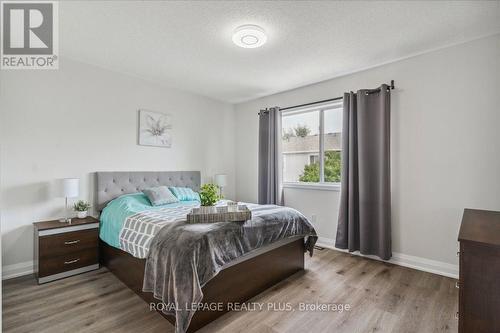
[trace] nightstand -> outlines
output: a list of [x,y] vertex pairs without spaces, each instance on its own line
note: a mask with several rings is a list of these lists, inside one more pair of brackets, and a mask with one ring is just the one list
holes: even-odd
[[34,248],[35,270],[39,285],[40,284],[97,269],[99,268],[99,221],[91,216],[83,219],[73,218],[71,224],[60,222],[57,220],[34,223]]

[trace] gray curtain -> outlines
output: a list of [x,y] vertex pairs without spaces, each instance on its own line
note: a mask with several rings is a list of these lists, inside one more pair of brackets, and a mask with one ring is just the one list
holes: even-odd
[[369,90],[360,90],[356,93],[351,92],[344,95],[342,140],[342,165],[340,206],[335,247],[343,249],[347,249],[351,252],[359,250],[363,254],[376,255],[385,260],[389,259],[392,255],[391,248],[391,205],[390,182],[390,92],[387,85],[382,85],[379,89]]
[[275,204],[282,205],[282,170],[281,147],[281,115],[278,106],[268,110],[260,112],[259,123],[259,130],[258,187],[258,204]]

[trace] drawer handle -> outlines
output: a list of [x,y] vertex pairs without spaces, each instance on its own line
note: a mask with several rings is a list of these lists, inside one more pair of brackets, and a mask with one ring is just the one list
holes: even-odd
[[69,260],[71,261],[65,261],[64,264],[66,265],[75,263],[79,261],[81,259],[77,258],[79,259]]
[[460,255],[460,251],[457,251],[456,256],[459,257]]
[[69,245],[76,244],[80,242],[80,240],[76,240],[72,241],[65,241],[64,243],[65,245]]
[[455,285],[455,286],[458,290],[460,288],[460,284],[458,280]]

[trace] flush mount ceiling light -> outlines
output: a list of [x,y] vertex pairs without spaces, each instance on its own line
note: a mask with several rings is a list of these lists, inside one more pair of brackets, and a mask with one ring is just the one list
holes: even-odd
[[244,25],[235,29],[232,39],[234,43],[238,46],[245,48],[256,48],[261,46],[266,43],[267,39],[264,29],[258,26],[254,25]]

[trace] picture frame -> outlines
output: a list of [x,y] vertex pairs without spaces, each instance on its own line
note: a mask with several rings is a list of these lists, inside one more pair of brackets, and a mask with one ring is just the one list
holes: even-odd
[[171,148],[172,144],[172,115],[149,110],[141,109],[139,110],[138,139],[138,144],[144,146],[151,146],[156,147]]

